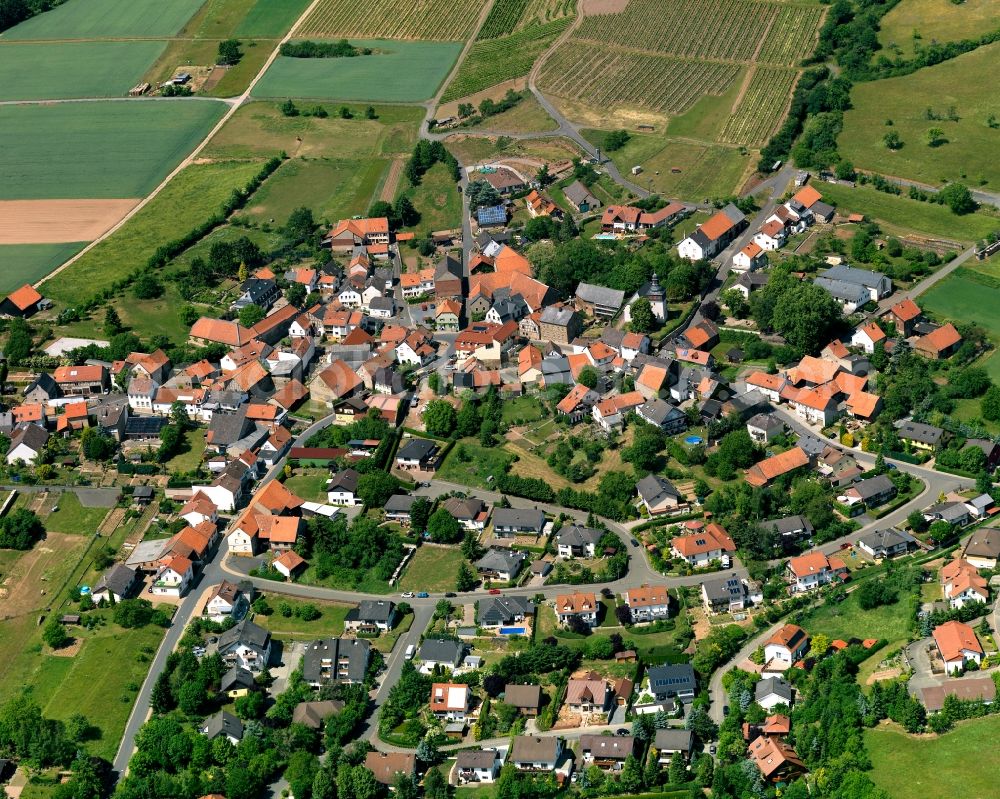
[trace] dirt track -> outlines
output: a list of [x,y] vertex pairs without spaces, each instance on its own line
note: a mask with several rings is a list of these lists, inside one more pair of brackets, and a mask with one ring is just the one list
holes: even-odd
[[100,200],[96,199],[76,200],[22,200],[0,201],[0,244],[40,244],[93,241],[114,225],[138,203],[139,199],[122,199]]

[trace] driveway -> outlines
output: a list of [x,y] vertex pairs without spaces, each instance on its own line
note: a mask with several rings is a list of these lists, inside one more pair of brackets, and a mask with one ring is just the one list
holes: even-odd
[[922,688],[935,687],[941,684],[943,675],[936,675],[932,672],[930,653],[933,646],[933,639],[928,637],[909,644],[905,649],[906,660],[913,672],[908,684],[908,689],[911,695],[920,698]]

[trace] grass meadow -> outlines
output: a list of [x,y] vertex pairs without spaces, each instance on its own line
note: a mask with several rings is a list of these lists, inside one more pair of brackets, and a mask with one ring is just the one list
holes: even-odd
[[461,225],[462,205],[461,196],[451,175],[443,164],[436,164],[424,175],[419,186],[409,187],[403,179],[400,194],[406,194],[421,215],[420,222],[413,227],[422,231],[432,231],[455,228]]
[[869,773],[873,781],[894,799],[906,799],[917,796],[927,799],[948,799],[959,796],[973,798],[995,796],[997,788],[994,769],[985,767],[983,757],[993,750],[1000,733],[1000,716],[992,716],[961,722],[951,731],[943,735],[915,737],[885,726],[865,731],[865,742],[873,767]]
[[252,93],[258,97],[285,97],[358,101],[412,102],[425,100],[432,96],[445,78],[462,48],[459,42],[433,42],[366,40],[352,43],[378,50],[377,54],[352,58],[312,59],[278,57]]
[[804,615],[800,625],[812,635],[822,633],[833,639],[868,638],[892,640],[907,638],[914,615],[915,605],[919,598],[917,593],[901,593],[897,602],[867,610],[861,608],[856,591],[848,594],[846,599],[839,603],[826,603]]
[[0,128],[5,134],[5,174],[0,186],[0,199],[94,198],[99,199],[142,197],[150,192],[187,154],[224,113],[223,103],[182,100],[175,102],[98,102],[77,104],[0,106]]
[[92,41],[64,42],[59,44],[26,42],[0,44],[0,100],[61,99],[87,97],[123,97],[160,55],[166,46],[163,41],[148,40],[144,41]]
[[[622,173],[628,175],[634,165],[643,166],[643,172],[632,180],[646,189],[651,185],[654,190],[670,196],[698,199],[729,195],[737,190],[752,159],[735,148],[681,141],[654,134],[633,134],[625,146],[608,154]],[[607,132],[588,129],[581,132],[595,145],[601,145]]]
[[243,19],[236,27],[234,33],[238,37],[281,37],[309,5],[309,0],[257,0]]
[[203,0],[96,0],[69,0],[49,11],[38,15],[4,32],[1,38],[14,40],[83,39],[102,37],[168,37],[176,34],[202,5]]
[[986,236],[1000,227],[1000,219],[980,212],[961,216],[954,215],[946,206],[914,200],[904,196],[891,195],[867,186],[852,187],[823,183],[820,189],[825,201],[836,206],[840,213],[859,212],[891,228],[890,232],[911,232],[971,243]]
[[[253,621],[269,630],[277,638],[292,640],[311,640],[340,636],[344,632],[345,618],[352,606],[348,604],[313,600],[301,600],[279,594],[267,596],[268,602],[274,612],[267,616],[256,614]],[[294,614],[305,605],[311,605],[320,611],[320,617],[310,621],[305,621]],[[288,608],[292,613],[287,617],[282,614],[282,610]]]
[[[919,298],[921,307],[940,319],[974,323],[985,329],[995,345],[1000,345],[1000,302],[996,301],[1000,293],[1000,280],[989,272],[989,266],[961,266]],[[1000,351],[995,349],[985,356],[985,360],[976,364],[986,369],[992,379],[1000,383]],[[955,414],[960,418],[977,418],[981,417],[979,400],[961,400]],[[992,295],[993,301],[983,301]]]
[[[880,20],[878,38],[883,47],[893,50],[897,46],[902,55],[909,57],[913,55],[917,43],[926,45],[933,41],[942,43],[977,37],[989,29],[997,27],[997,9],[995,0],[965,0],[959,4],[946,0],[902,0]],[[919,41],[913,37],[915,32],[920,36]]]
[[[851,92],[852,108],[844,114],[844,129],[837,142],[841,153],[858,167],[938,185],[945,181],[963,180],[973,187],[984,182],[987,188],[996,191],[1000,185],[1000,161],[994,156],[1000,148],[1000,128],[991,128],[987,123],[988,115],[1000,112],[1000,81],[983,79],[985,75],[995,74],[1000,55],[999,42],[905,76],[857,84]],[[888,130],[896,131],[904,142],[900,150],[892,151],[884,146],[883,137]],[[935,126],[943,132],[946,142],[933,147],[925,143],[926,131]],[[949,5],[951,14],[961,14],[962,7]],[[959,121],[946,118],[952,108]],[[936,119],[928,119],[928,109]]]
[[85,246],[85,242],[73,243],[16,245],[0,245],[0,264],[4,265],[0,273],[0,293],[5,294],[26,283],[35,283]]
[[159,195],[115,233],[53,279],[46,282],[43,289],[45,294],[69,306],[92,295],[128,274],[152,255],[157,248],[200,224],[218,209],[234,188],[244,186],[260,168],[260,162],[223,162],[190,165],[170,182]]
[[455,589],[458,570],[464,559],[459,547],[425,545],[418,548],[400,580],[398,586],[403,591],[418,591],[437,592],[450,591]]

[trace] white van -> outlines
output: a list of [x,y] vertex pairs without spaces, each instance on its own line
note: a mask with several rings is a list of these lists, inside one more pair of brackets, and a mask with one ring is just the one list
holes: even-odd
[[412,644],[407,646],[403,657],[407,660],[411,660],[414,658],[416,651],[416,646]]

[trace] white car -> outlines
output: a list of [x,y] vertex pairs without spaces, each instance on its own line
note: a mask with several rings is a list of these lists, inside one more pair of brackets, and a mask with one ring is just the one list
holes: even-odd
[[406,591],[408,592],[403,592],[401,595],[402,598],[407,599],[414,598],[414,593],[411,591]]

